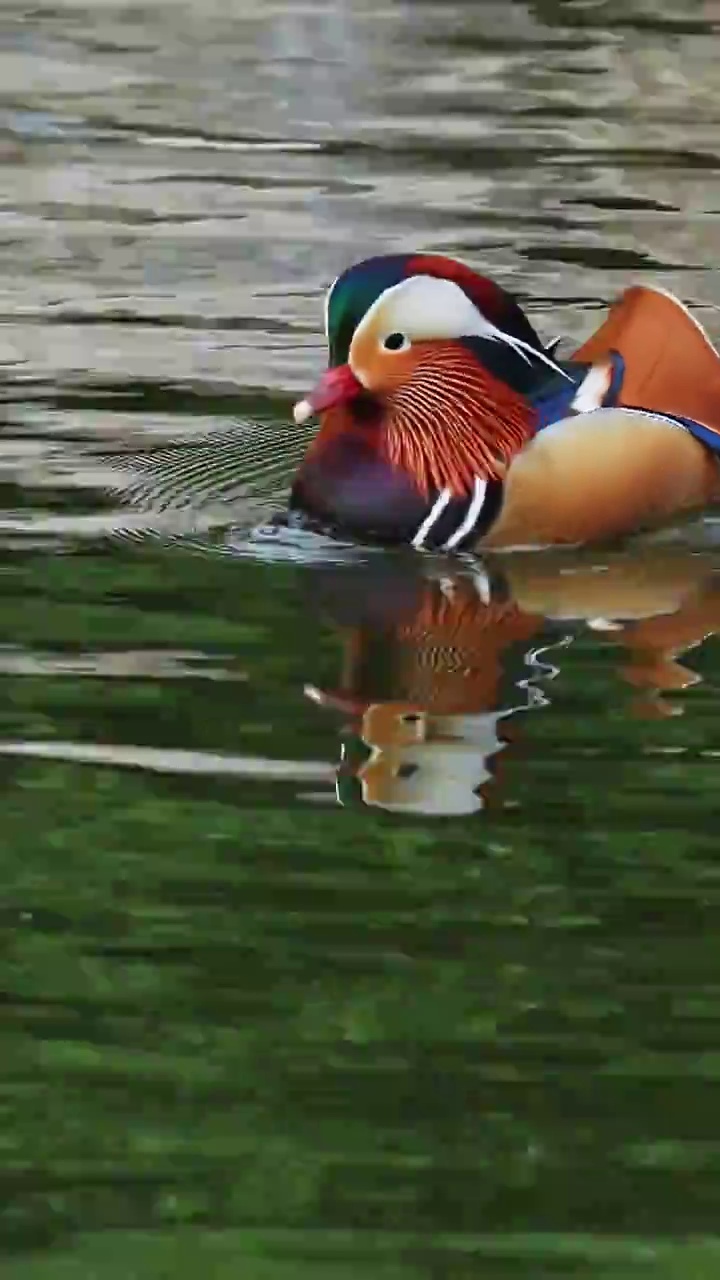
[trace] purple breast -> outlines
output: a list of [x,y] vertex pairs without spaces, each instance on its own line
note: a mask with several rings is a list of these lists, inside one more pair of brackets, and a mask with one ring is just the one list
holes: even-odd
[[414,485],[407,474],[394,468],[378,454],[374,447],[353,432],[328,442],[325,447],[310,453],[299,469],[290,495],[290,509],[302,511],[317,521],[343,529],[355,535],[379,539],[388,542],[409,542],[422,522],[428,509],[428,500]]

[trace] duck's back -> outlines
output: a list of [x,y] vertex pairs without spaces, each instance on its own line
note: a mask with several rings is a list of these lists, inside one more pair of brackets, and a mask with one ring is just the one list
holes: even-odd
[[702,430],[692,432],[714,449],[720,450],[720,356],[700,324],[676,298],[660,290],[643,286],[633,286],[624,292],[612,308],[604,324],[574,353],[573,361],[596,364],[616,351],[622,359],[624,367],[616,404],[682,419],[690,426],[697,424]]

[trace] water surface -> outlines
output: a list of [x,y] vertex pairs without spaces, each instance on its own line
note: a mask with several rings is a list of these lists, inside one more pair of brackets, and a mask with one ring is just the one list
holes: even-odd
[[0,19],[0,354],[6,366],[0,458],[0,729],[3,1003],[0,1241],[7,1280],[160,1280],[166,1276],[357,1280],[714,1278],[719,1264],[720,872],[717,864],[720,554],[714,520],[636,547],[458,562],[251,533],[279,506],[303,440],[290,425],[290,406],[323,366],[322,290],[352,258],[414,247],[459,254],[518,293],[544,336],[589,334],[607,301],[634,279],[672,288],[720,339],[720,92],[717,75],[718,4],[687,1],[430,3],[57,0],[51,5],[5,0]]

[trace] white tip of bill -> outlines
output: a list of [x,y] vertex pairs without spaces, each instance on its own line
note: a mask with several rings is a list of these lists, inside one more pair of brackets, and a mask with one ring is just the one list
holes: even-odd
[[319,705],[325,705],[328,700],[323,691],[316,686],[311,684],[304,684],[304,695]]
[[295,424],[299,426],[303,425],[314,413],[313,407],[307,399],[301,399],[295,405],[293,411],[293,416]]

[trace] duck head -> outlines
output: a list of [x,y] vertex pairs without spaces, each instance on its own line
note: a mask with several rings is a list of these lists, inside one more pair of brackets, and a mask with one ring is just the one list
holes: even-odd
[[327,294],[325,313],[329,366],[312,391],[294,407],[296,423],[319,417],[320,428],[299,468],[291,494],[291,507],[321,522],[364,537],[431,547],[460,548],[489,527],[501,507],[504,470],[535,432],[535,413],[530,397],[539,384],[561,373],[516,301],[497,285],[459,262],[437,255],[392,255],[366,259],[339,276]]

